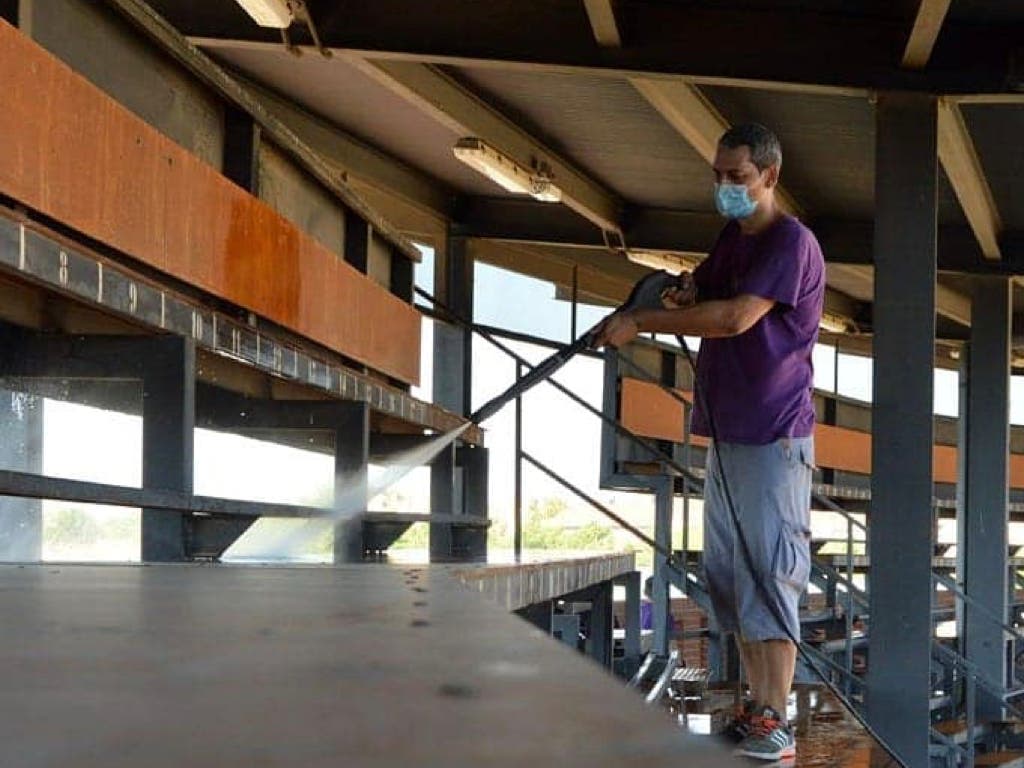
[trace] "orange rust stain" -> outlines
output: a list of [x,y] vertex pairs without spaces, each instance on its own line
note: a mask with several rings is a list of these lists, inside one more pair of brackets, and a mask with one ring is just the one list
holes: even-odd
[[0,20],[0,82],[4,82],[4,107],[0,112],[0,192],[128,256],[262,316],[324,346],[407,383],[419,383],[420,319],[418,311],[366,277],[265,205],[144,122],[15,29]]

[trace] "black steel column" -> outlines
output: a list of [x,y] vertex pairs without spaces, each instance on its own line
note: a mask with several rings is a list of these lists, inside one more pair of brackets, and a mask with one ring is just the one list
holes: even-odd
[[932,579],[932,472],[936,254],[937,110],[935,97],[917,94],[882,94],[877,101],[875,255],[872,495],[869,535],[872,562],[870,600],[871,650],[866,706],[869,719],[910,768],[926,768],[929,764],[929,711]]
[[[450,444],[431,461],[430,500],[431,514],[454,515],[458,507],[458,490],[456,480],[456,447]],[[454,557],[453,531],[451,524],[430,524],[429,555],[431,562],[440,562],[451,561]]]
[[613,581],[607,581],[595,586],[591,604],[587,649],[590,656],[598,663],[606,668],[610,668],[612,664],[612,653],[613,639],[612,635],[613,619]]
[[[668,626],[668,617],[670,609],[670,590],[667,569],[667,558],[659,551],[654,551],[653,586],[651,598],[653,605],[653,634],[652,651],[660,656],[668,657],[670,641]],[[657,479],[655,486],[655,541],[666,551],[670,549],[672,537],[671,533],[674,492],[674,483],[673,478],[666,476]]]
[[370,409],[367,403],[337,403],[341,411],[335,429],[335,508],[341,515],[335,527],[334,538],[334,563],[359,562],[363,559],[362,523],[357,516],[366,511],[369,500],[368,475],[370,444]]
[[236,107],[230,106],[225,110],[222,170],[224,176],[253,195],[259,195],[258,153],[261,136],[261,129],[250,114]]
[[639,571],[633,571],[628,573],[621,579],[625,586],[625,618],[624,622],[625,632],[624,645],[623,676],[630,679],[635,673],[640,663],[641,651],[640,611],[641,597],[641,580]]
[[[980,277],[973,280],[971,341],[965,351],[961,374],[965,377],[960,422],[960,508],[958,512],[958,571],[967,594],[985,606],[991,614],[1008,621],[1009,390],[1012,299],[1010,279],[1002,277]],[[1005,686],[1007,682],[1007,641],[1001,628],[991,619],[970,606],[964,606],[960,631],[961,652],[995,684]],[[980,696],[978,703],[978,716],[985,719],[1001,718],[1003,709],[990,696]]]
[[[146,340],[146,360],[143,373],[143,488],[162,489],[191,493],[193,489],[195,402],[195,345],[191,339],[167,336]],[[184,514],[145,509],[142,513],[142,561],[147,562],[181,561],[186,559],[185,524]]]
[[[466,445],[456,448],[456,461],[462,475],[463,497],[461,513],[471,518],[487,520],[488,514],[489,471],[489,453],[486,447]],[[454,529],[454,552],[462,558],[475,561],[486,560],[488,531],[483,527],[467,527]]]
[[[465,415],[471,413],[471,333],[458,326],[438,321],[434,325],[434,369],[433,380],[434,402],[458,414]],[[435,294],[461,318],[472,320],[472,264],[468,256],[466,239],[449,233],[445,251],[436,253],[435,274]],[[431,464],[431,514],[455,514],[461,507],[460,492],[454,446],[440,453]],[[430,560],[451,560],[454,554],[451,526],[436,524],[430,527]]]
[[359,214],[346,207],[344,220],[345,232],[344,257],[347,262],[361,272],[366,274],[369,266],[369,251],[372,234],[370,225]]
[[[0,468],[42,474],[43,429],[43,399],[26,393],[0,390]],[[0,561],[14,561],[23,562],[40,560],[42,553],[42,520],[40,500],[0,497]]]

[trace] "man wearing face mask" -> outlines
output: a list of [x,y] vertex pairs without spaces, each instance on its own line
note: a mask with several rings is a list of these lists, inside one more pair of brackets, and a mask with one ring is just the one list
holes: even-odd
[[[666,309],[644,309],[614,314],[599,328],[597,345],[619,347],[645,331],[702,337],[696,374],[702,395],[694,406],[692,432],[711,438],[707,407],[716,427],[717,441],[709,448],[704,496],[704,569],[720,630],[737,634],[750,692],[732,727],[744,755],[775,761],[795,755],[795,740],[784,714],[795,668],[796,648],[788,637],[800,638],[798,603],[810,575],[809,518],[814,426],[812,351],[817,338],[824,297],[824,261],[817,241],[807,226],[781,211],[775,198],[782,158],[778,138],[761,124],[746,124],[732,128],[721,137],[714,162],[716,208],[728,221],[706,260],[697,268],[687,289],[673,293]],[[730,514],[723,477],[753,560],[753,573],[743,557]]]

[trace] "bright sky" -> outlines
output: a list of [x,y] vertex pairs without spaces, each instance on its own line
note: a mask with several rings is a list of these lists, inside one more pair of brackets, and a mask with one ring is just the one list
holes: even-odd
[[[195,492],[205,495],[307,504],[326,503],[332,486],[332,459],[328,456],[207,430],[196,430]],[[44,410],[44,474],[138,487],[141,480],[141,419],[57,401],[47,401]],[[601,491],[597,486],[600,422],[547,384],[541,384],[523,397],[523,448],[589,493],[621,512],[647,519],[654,508],[649,496]],[[477,267],[474,313],[479,322],[564,342],[569,341],[571,306],[555,298],[553,285],[481,263]],[[491,517],[511,521],[513,490],[514,408],[511,404],[485,424],[491,456],[490,489]],[[832,347],[819,346],[815,351],[816,384],[831,391],[838,380],[840,394],[867,401],[871,398],[871,359],[843,354],[837,357]],[[473,406],[478,406],[508,386],[516,375],[513,362],[478,337],[474,342]],[[598,408],[601,404],[602,362],[598,358],[577,357],[554,377]],[[426,512],[429,504],[428,470],[414,472],[371,506]],[[958,377],[955,371],[935,371],[935,412],[955,416],[958,404]],[[531,468],[524,467],[525,499],[572,496]],[[433,322],[424,321],[422,384],[413,394],[429,400],[431,391]],[[1013,377],[1011,422],[1024,424],[1024,379]],[[608,313],[605,308],[580,306],[577,329],[581,333]],[[433,254],[428,249],[416,273],[418,284],[432,290]],[[545,358],[552,350],[509,341],[510,347],[533,363]],[[138,517],[133,511],[91,509],[99,518]],[[597,513],[587,511],[580,518],[598,519]],[[48,503],[45,509],[51,512],[60,505]]]

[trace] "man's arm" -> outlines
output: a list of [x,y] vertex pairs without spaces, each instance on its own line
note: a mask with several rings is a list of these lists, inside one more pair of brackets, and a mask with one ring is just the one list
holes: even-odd
[[704,338],[722,338],[740,335],[748,330],[762,318],[776,304],[773,300],[750,294],[743,294],[732,299],[707,301],[688,307],[673,309],[644,309],[612,315],[599,331],[595,346],[612,346],[617,347],[629,342],[641,332],[649,332],[696,336]]
[[641,309],[631,312],[640,332],[668,333],[713,338],[730,337],[744,333],[761,319],[774,305],[775,301],[750,294],[745,294],[726,300],[713,300],[678,309]]

